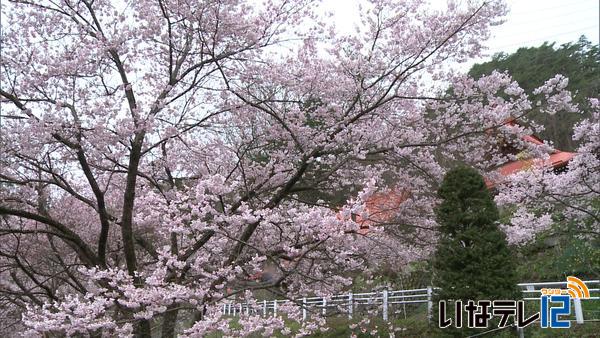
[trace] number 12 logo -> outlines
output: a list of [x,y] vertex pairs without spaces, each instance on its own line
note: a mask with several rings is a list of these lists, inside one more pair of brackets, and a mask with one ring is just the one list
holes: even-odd
[[[546,295],[542,295],[540,299],[541,325],[542,328],[570,328],[570,320],[560,320],[558,316],[565,315],[570,315],[570,301],[571,297],[568,295],[554,295],[550,296]],[[549,307],[549,302],[554,303],[562,303],[561,306],[556,307],[554,306]]]

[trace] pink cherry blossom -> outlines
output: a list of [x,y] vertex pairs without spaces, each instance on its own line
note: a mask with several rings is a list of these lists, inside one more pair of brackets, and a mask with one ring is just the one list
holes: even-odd
[[[450,3],[445,10],[433,10],[420,1],[367,0],[354,34],[338,33],[312,0],[222,1],[161,0],[157,1],[58,0],[54,1],[16,1],[3,5],[0,162],[0,295],[3,301],[1,335],[22,334],[36,336],[48,334],[123,336],[201,336],[217,330],[228,336],[287,334],[303,335],[326,329],[324,319],[315,313],[295,333],[285,326],[284,317],[301,320],[301,304],[285,303],[276,316],[242,315],[236,328],[219,312],[223,303],[237,301],[256,304],[261,291],[292,299],[308,294],[331,295],[352,285],[351,272],[371,276],[384,266],[402,268],[431,254],[437,239],[434,211],[437,187],[450,163],[467,162],[486,173],[515,156],[498,151],[498,139],[506,139],[533,156],[547,156],[551,145],[531,145],[521,140],[535,132],[536,125],[506,126],[508,118],[526,122],[528,113],[536,108],[551,114],[560,109],[574,109],[563,77],[552,78],[531,99],[508,74],[496,72],[477,81],[452,71],[454,65],[479,55],[491,25],[498,24],[507,10],[501,1]],[[583,145],[566,173],[556,175],[541,169],[517,174],[513,181],[499,187],[498,203],[522,205],[507,231],[518,242],[547,227],[552,214],[559,211],[573,220],[583,220],[597,231],[598,212],[590,208],[598,186],[598,113],[592,120],[581,123],[574,132]],[[387,193],[404,193],[401,203],[385,211],[385,219],[369,213],[370,198]],[[363,233],[360,220],[369,220],[369,233]]]

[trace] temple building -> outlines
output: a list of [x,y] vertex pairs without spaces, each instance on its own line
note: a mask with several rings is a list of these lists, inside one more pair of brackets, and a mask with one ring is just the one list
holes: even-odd
[[[534,167],[552,168],[556,173],[566,170],[567,164],[577,153],[567,152],[556,149],[551,150],[548,157],[544,159],[525,155],[527,150],[521,150],[502,139],[499,143],[502,152],[506,155],[513,155],[518,159],[509,161],[495,168],[485,177],[485,181],[488,188],[493,190],[500,182],[510,179],[510,176],[518,172]],[[361,220],[359,215],[352,218],[361,225],[357,233],[366,234],[369,228],[369,224],[388,221],[392,218],[399,205],[409,198],[411,192],[405,191],[394,191],[385,193],[374,193],[366,203],[366,208],[370,218],[367,220]],[[527,135],[522,137],[522,141],[538,145],[543,145],[544,141],[534,135]],[[505,123],[512,126],[519,124],[514,120],[510,120]]]

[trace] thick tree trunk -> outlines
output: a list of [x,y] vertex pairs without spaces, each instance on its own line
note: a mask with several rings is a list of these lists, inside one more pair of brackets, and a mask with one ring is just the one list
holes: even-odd
[[[141,150],[143,142],[144,134],[143,132],[136,135],[132,144],[132,149],[130,153],[130,157],[128,171],[126,181],[126,187],[124,195],[123,210],[121,225],[121,231],[123,243],[123,248],[126,264],[129,274],[133,277],[135,286],[142,287],[142,281],[135,273],[137,269],[137,263],[135,251],[135,246],[133,232],[133,212],[135,200],[135,194],[136,182],[139,164],[141,157]],[[136,337],[151,338],[151,327],[148,320],[141,320],[137,326],[135,333]]]
[[141,320],[138,325],[135,333],[135,337],[140,338],[151,338],[151,331],[150,322],[147,320]]
[[166,312],[163,316],[163,320],[161,336],[163,338],[175,338],[175,330],[178,314],[177,304],[173,304],[167,308]]

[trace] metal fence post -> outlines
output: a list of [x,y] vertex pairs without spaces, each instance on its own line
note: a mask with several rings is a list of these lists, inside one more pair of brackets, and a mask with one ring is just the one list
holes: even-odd
[[323,298],[322,301],[322,315],[325,316],[326,314],[326,307],[327,305],[326,298]]
[[348,302],[349,300],[348,309],[348,318],[351,319],[353,315],[353,295],[351,291],[348,295]]
[[267,301],[265,300],[263,300],[263,316],[266,317],[267,313]]
[[246,315],[249,315],[250,313],[250,304],[248,303],[246,303]]
[[306,297],[305,296],[302,300],[302,320],[305,321],[307,317],[306,301]]
[[431,323],[433,311],[432,289],[432,288],[433,287],[429,286],[427,288],[427,314],[429,323]]
[[573,303],[575,311],[576,321],[579,324],[584,324],[583,312],[582,310],[581,299],[577,298],[573,298]]
[[382,311],[383,313],[383,320],[386,321],[388,320],[388,291],[387,289],[382,291],[382,295],[383,307]]
[[277,313],[277,300],[274,300],[274,306],[273,304],[274,308],[274,314],[276,317]]

